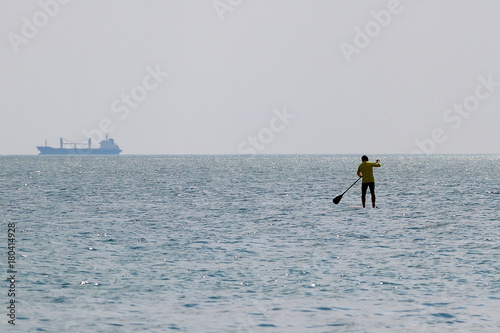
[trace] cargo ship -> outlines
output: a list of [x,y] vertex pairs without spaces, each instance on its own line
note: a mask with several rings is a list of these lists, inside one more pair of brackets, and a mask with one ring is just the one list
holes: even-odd
[[99,148],[92,148],[92,141],[90,137],[87,143],[74,143],[60,138],[60,147],[58,148],[47,146],[47,141],[45,141],[45,146],[39,146],[35,147],[40,151],[40,155],[117,155],[122,151],[119,146],[115,144],[114,139],[109,138],[106,135],[106,139],[101,141]]

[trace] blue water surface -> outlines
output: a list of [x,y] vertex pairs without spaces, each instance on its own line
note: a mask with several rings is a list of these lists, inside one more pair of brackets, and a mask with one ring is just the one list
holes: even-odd
[[[397,155],[379,156],[383,166],[375,170],[378,209],[361,208],[359,183],[348,191],[337,206],[331,201],[355,181],[360,155],[320,156],[316,155],[236,156],[130,156],[98,157],[0,156],[1,202],[5,254],[7,250],[7,223],[16,223],[16,326],[7,324],[8,280],[1,283],[4,309],[0,326],[2,332],[313,332],[500,332],[500,284],[500,155]],[[1,262],[7,276],[7,255]]]

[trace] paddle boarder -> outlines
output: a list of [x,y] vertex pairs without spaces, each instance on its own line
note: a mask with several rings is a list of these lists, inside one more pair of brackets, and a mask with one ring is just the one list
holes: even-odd
[[368,188],[370,189],[371,199],[373,208],[376,208],[375,201],[376,201],[375,190],[375,182],[373,174],[373,168],[382,166],[378,158],[375,163],[373,162],[369,162],[368,156],[364,155],[361,157],[362,162],[358,168],[357,173],[358,177],[362,177],[362,197],[361,195],[363,209],[365,208],[366,200],[366,193]]

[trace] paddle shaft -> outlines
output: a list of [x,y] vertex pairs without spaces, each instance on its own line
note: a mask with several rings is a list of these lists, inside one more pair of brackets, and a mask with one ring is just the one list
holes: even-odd
[[333,199],[333,203],[338,204],[342,198],[345,193],[353,186],[358,182],[360,178],[361,178],[363,177],[359,177],[349,188],[340,195],[336,197]]
[[343,194],[342,192],[342,196],[353,186],[363,177],[360,177],[348,188],[347,189]]

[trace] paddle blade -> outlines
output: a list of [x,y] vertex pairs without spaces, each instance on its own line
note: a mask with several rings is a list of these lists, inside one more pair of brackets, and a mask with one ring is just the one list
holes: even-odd
[[333,199],[333,203],[336,204],[338,204],[341,200],[343,195],[340,195],[338,196]]

